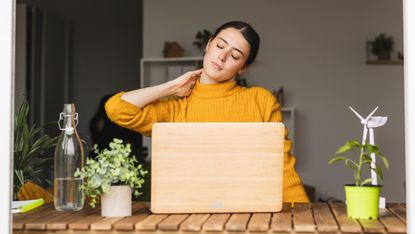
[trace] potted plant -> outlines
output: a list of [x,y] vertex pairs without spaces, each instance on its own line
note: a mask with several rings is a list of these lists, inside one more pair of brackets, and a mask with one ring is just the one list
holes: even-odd
[[[26,187],[26,190],[35,191],[41,191],[40,185],[51,185],[51,181],[45,175],[45,169],[52,161],[54,156],[45,154],[47,150],[55,147],[59,136],[52,138],[45,134],[41,135],[41,128],[34,125],[30,127],[27,122],[29,110],[28,100],[24,99],[18,111],[15,115],[14,128],[14,150],[13,165],[14,169],[13,190],[13,195],[14,199],[28,199],[29,197],[22,193],[22,186]],[[51,201],[51,196],[43,198],[47,201]]]
[[394,42],[392,37],[387,36],[383,33],[380,34],[380,35],[376,37],[373,41],[369,41],[369,44],[371,48],[371,52],[378,57],[379,60],[390,60],[390,55],[393,49]]
[[132,197],[132,191],[136,197],[141,195],[140,189],[144,182],[144,178],[147,172],[131,153],[131,144],[123,144],[123,141],[119,139],[114,139],[109,145],[109,149],[98,150],[98,145],[94,145],[94,151],[96,155],[95,159],[87,158],[85,166],[81,169],[77,169],[74,176],[85,180],[81,188],[84,192],[84,197],[87,196],[91,199],[89,203],[94,208],[99,196],[101,201],[101,216],[114,217],[131,216],[132,208],[131,209]]
[[198,31],[195,36],[196,39],[195,40],[193,43],[193,45],[194,45],[202,52],[205,48],[209,40],[212,36],[212,33],[206,29],[201,30],[203,31]]
[[379,202],[381,186],[379,185],[371,185],[372,178],[363,178],[362,173],[365,168],[369,171],[374,170],[380,181],[383,181],[383,174],[380,166],[377,162],[375,168],[371,167],[372,160],[371,155],[373,153],[380,159],[386,169],[390,168],[387,158],[380,153],[378,146],[366,143],[362,144],[355,140],[351,140],[337,150],[336,155],[343,154],[352,150],[356,150],[360,152],[357,162],[349,158],[341,156],[335,156],[329,162],[329,165],[340,161],[344,161],[345,166],[353,170],[355,184],[345,184],[345,188],[347,211],[347,216],[351,218],[367,219],[372,218],[374,219],[378,217],[379,211]]

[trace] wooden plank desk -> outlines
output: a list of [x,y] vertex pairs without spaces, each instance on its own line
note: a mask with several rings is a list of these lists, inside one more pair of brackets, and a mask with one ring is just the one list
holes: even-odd
[[107,218],[101,217],[99,208],[86,208],[78,212],[59,212],[55,211],[52,204],[46,205],[37,209],[24,214],[13,214],[13,233],[59,233],[63,234],[88,233],[115,233],[119,234],[138,233],[154,234],[159,233],[185,233],[189,234],[194,233],[253,233],[347,233],[406,233],[406,204],[388,204],[386,209],[382,209],[378,220],[358,220],[346,218],[345,203],[300,203],[293,206],[285,203],[282,213],[253,213],[231,214],[191,214],[157,215],[149,212],[147,203],[135,202],[133,206],[133,216],[123,218]]

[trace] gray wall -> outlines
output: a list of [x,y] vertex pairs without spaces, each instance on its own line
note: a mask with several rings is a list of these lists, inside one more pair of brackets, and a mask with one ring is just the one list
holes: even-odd
[[27,41],[26,40],[26,22],[27,18],[25,13],[26,9],[23,5],[16,5],[16,15],[20,17],[16,17],[16,52],[15,50],[16,55],[16,59],[15,66],[16,64],[15,75],[15,111],[18,111],[20,106],[23,102],[24,96],[26,93],[26,49],[25,51]]
[[[125,0],[121,2],[106,0],[90,0],[86,1],[76,0],[69,1],[59,0],[21,0],[17,3],[25,3],[29,5],[36,6],[64,19],[71,23],[70,55],[69,94],[69,100],[76,104],[80,120],[78,131],[82,137],[89,141],[89,134],[88,123],[97,110],[101,97],[107,94],[138,87],[139,81],[139,61],[142,54],[142,1],[136,0]],[[57,120],[59,112],[55,114]]]
[[326,0],[304,1],[286,1],[264,0],[260,1],[240,0],[223,1],[219,0],[204,1],[184,0],[178,1],[144,0],[144,53],[144,57],[161,57],[164,41],[178,41],[185,49],[185,56],[199,55],[198,50],[192,44],[196,32],[204,28],[212,30],[227,21],[236,19],[250,22],[260,34],[262,43],[257,62],[246,76],[249,85],[258,85],[273,89],[284,86],[286,106],[296,108],[296,151],[298,160],[297,169],[305,183],[315,186],[317,190],[317,197],[325,199],[332,197],[344,199],[342,184],[353,182],[352,172],[340,165],[328,166],[327,162],[339,146],[349,139],[361,139],[362,127],[356,117],[346,108],[350,104],[363,115],[368,114],[376,105],[380,107],[376,115],[389,116],[388,124],[375,130],[375,139],[383,152],[390,159],[391,169],[385,173],[383,193],[389,202],[405,200],[404,183],[404,132],[403,65],[366,65],[365,42],[384,32],[394,37],[397,51],[403,49],[402,2],[385,0],[349,1],[332,1]]

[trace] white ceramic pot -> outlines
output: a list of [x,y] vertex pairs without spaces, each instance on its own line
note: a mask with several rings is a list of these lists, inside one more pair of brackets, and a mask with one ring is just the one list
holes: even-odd
[[131,216],[132,212],[132,191],[131,187],[127,185],[121,186],[111,186],[110,192],[106,193],[101,196],[101,215],[105,217],[120,217]]

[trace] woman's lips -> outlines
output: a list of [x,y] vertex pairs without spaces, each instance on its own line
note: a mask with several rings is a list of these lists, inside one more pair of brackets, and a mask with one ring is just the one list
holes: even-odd
[[211,62],[214,68],[218,70],[222,70],[223,69],[222,66],[217,63],[212,61],[213,62]]

